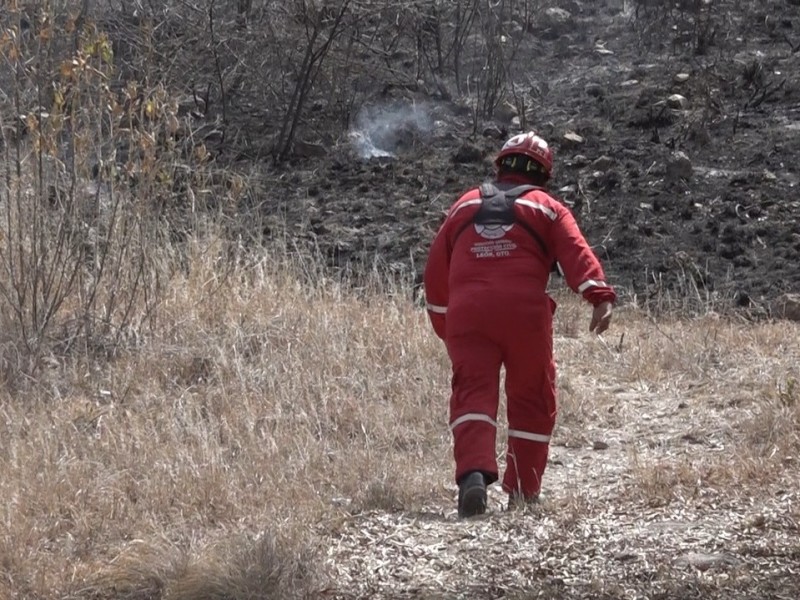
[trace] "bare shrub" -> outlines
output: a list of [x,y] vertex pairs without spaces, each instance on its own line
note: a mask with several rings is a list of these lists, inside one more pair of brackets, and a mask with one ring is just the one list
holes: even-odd
[[656,44],[669,44],[673,53],[687,52],[694,55],[707,55],[714,48],[725,42],[723,35],[727,25],[725,8],[718,5],[725,4],[725,0],[634,0],[634,26],[639,30],[641,43],[645,45]]
[[[34,376],[47,355],[74,351],[112,353],[122,344],[134,341],[152,324],[169,267],[158,260],[154,249],[168,247],[180,233],[196,225],[203,198],[197,198],[191,188],[204,184],[209,153],[203,143],[182,136],[177,102],[162,85],[145,86],[132,81],[116,92],[108,85],[115,75],[115,58],[110,38],[81,13],[57,12],[44,7],[14,13],[3,38],[4,61],[0,78],[10,83],[13,115],[2,114],[3,181],[0,187],[0,263],[3,267],[0,282],[5,348],[14,349],[5,359],[6,377]],[[35,43],[19,34],[28,18],[36,34]],[[70,34],[74,46],[57,33],[62,27]]]
[[[529,97],[522,80],[536,79],[529,66],[515,63],[519,51],[535,41],[530,24],[539,4],[530,0],[493,3],[466,0],[444,3],[427,0],[409,0],[399,3],[380,0],[346,0],[330,3],[300,1],[255,3],[226,0],[192,2],[85,3],[75,0],[51,9],[53,23],[59,27],[71,23],[69,42],[61,45],[76,51],[81,32],[87,25],[106,35],[114,56],[114,69],[105,71],[110,89],[118,92],[134,81],[146,92],[162,85],[175,104],[179,127],[174,137],[205,145],[211,159],[223,152],[227,161],[238,154],[256,158],[270,156],[281,162],[291,157],[326,151],[352,125],[362,106],[381,100],[424,96],[456,101],[472,108],[475,120],[491,119],[501,103],[515,103],[524,127]],[[38,27],[31,15],[44,13],[36,3],[23,3],[29,32]]]
[[[122,72],[138,80],[167,81],[182,97],[182,108],[197,115],[196,124],[215,128],[222,140],[216,145],[260,156],[272,156],[280,161],[308,152],[307,140],[331,144],[349,128],[362,106],[386,98],[429,96],[474,105],[480,118],[491,118],[498,103],[509,100],[511,82],[530,75],[530,65],[517,65],[514,60],[518,50],[534,40],[527,27],[538,5],[530,0],[486,4],[473,0],[443,3],[424,0],[389,2],[382,0],[351,0],[329,3],[299,1],[290,3],[268,2],[240,7],[240,3],[206,0],[189,7],[188,3],[168,2],[165,8],[143,6],[136,17],[105,10],[102,23],[120,51]],[[258,131],[247,125],[255,120],[264,124]]]

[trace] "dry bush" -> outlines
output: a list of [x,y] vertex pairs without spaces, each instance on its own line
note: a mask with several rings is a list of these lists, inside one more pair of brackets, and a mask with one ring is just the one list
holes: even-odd
[[[27,8],[22,4],[7,13],[1,42],[4,58],[0,73],[9,102],[0,114],[2,141],[0,197],[0,302],[2,377],[9,383],[20,386],[29,378],[36,378],[47,361],[57,364],[61,357],[75,352],[112,354],[122,346],[136,343],[153,324],[154,312],[171,269],[181,265],[172,255],[180,254],[180,240],[212,214],[223,213],[209,199],[214,188],[207,146],[186,133],[177,101],[162,85],[128,81],[122,88],[111,85],[118,73],[111,39],[83,12],[71,12],[72,6],[35,5]],[[234,185],[216,196],[224,200],[238,194]]]
[[74,598],[111,598],[123,600],[144,600],[164,597],[165,591],[172,580],[180,576],[188,569],[186,551],[167,540],[134,540],[125,549],[106,565],[100,565],[94,573],[87,577],[87,581],[70,595]]
[[166,540],[154,542],[134,541],[106,565],[101,565],[97,572],[88,576],[86,582],[71,594],[71,598],[131,600],[162,598],[166,600],[223,600],[229,598],[253,600],[285,600],[309,597],[314,582],[312,565],[313,557],[309,551],[293,547],[289,541],[278,540],[271,533],[265,532],[257,535],[238,533],[206,544],[198,548],[181,548]]

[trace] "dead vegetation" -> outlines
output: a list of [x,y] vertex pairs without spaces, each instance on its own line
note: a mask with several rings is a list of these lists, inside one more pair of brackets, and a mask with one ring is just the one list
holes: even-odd
[[324,278],[313,264],[292,262],[267,250],[246,252],[222,282],[218,268],[219,244],[196,241],[194,258],[167,284],[159,323],[139,345],[101,363],[70,356],[50,365],[25,392],[4,391],[2,402],[3,592],[9,598],[235,598],[456,596],[462,590],[485,597],[515,594],[522,599],[548,591],[558,597],[628,597],[632,592],[674,598],[695,589],[706,597],[750,597],[774,585],[774,598],[797,592],[790,573],[797,556],[797,453],[800,448],[800,406],[797,387],[798,333],[784,323],[747,324],[715,317],[655,321],[637,308],[622,309],[608,339],[593,339],[582,329],[587,310],[562,292],[557,327],[557,350],[561,368],[562,411],[547,477],[548,501],[527,513],[504,513],[499,490],[492,490],[492,510],[487,519],[466,523],[456,520],[446,419],[447,363],[423,315],[400,284],[356,293]]
[[[586,334],[587,308],[558,288],[557,343],[561,413],[546,481],[548,500],[525,513],[506,513],[496,488],[486,520],[457,522],[446,411],[449,376],[444,350],[429,330],[411,272],[365,261],[355,279],[328,270],[329,255],[297,240],[298,225],[279,211],[260,210],[262,177],[237,164],[239,159],[299,157],[297,141],[335,143],[330,122],[345,124],[374,91],[377,72],[384,90],[425,86],[441,97],[466,94],[473,127],[510,102],[523,117],[548,92],[518,87],[516,37],[475,39],[478,28],[501,35],[503,27],[558,39],[559,12],[537,21],[543,3],[454,2],[208,2],[7,2],[2,18],[2,177],[0,201],[0,597],[16,600],[185,600],[243,598],[557,597],[562,598],[797,598],[798,456],[800,449],[800,332],[794,324],[719,316],[694,262],[684,262],[680,285],[658,290],[654,302],[629,294],[610,334],[600,340]],[[270,170],[270,185],[301,187],[304,181]],[[372,165],[367,175],[413,179],[414,174]],[[343,166],[336,185],[359,186],[359,178]],[[775,90],[748,67],[753,90]],[[421,200],[433,216],[441,189]],[[676,2],[667,15],[681,15],[692,6]],[[378,35],[382,23],[392,23],[392,35]],[[321,203],[308,212],[323,214],[331,204]],[[196,72],[205,77],[188,83],[183,75]],[[384,69],[389,57],[404,70]]]

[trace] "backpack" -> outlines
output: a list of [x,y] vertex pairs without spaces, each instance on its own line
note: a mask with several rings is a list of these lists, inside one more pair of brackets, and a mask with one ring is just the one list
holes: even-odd
[[[544,189],[537,186],[524,184],[505,190],[500,189],[496,184],[486,182],[479,187],[481,204],[473,219],[472,223],[465,224],[457,233],[453,240],[453,246],[460,235],[467,227],[476,225],[501,226],[519,225],[530,235],[539,246],[545,256],[550,257],[547,246],[541,236],[531,227],[527,223],[517,220],[514,208],[516,200],[522,195],[530,191]],[[551,272],[560,273],[558,264],[555,260],[551,266]]]
[[530,234],[541,248],[545,256],[549,255],[546,245],[539,234],[526,224],[517,220],[514,209],[515,203],[518,197],[529,191],[542,188],[531,185],[520,185],[507,190],[502,190],[492,183],[484,183],[479,187],[481,204],[471,223],[464,224],[453,239],[453,245],[467,227],[476,225],[495,226],[508,226],[518,224]]

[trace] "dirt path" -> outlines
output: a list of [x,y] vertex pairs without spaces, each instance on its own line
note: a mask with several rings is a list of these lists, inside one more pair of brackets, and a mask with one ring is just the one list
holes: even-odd
[[615,387],[597,388],[598,406],[607,416],[578,425],[568,422],[558,428],[545,485],[548,496],[543,504],[524,513],[504,511],[504,496],[495,483],[490,490],[490,510],[486,517],[465,522],[457,520],[453,498],[419,512],[372,512],[354,516],[327,541],[326,567],[331,577],[330,598],[783,598],[800,598],[800,495],[797,490],[797,469],[787,465],[786,481],[743,494],[734,482],[744,478],[723,469],[729,457],[730,425],[737,404],[704,397],[701,385],[692,397],[678,398],[673,392],[643,388],[632,390]]

